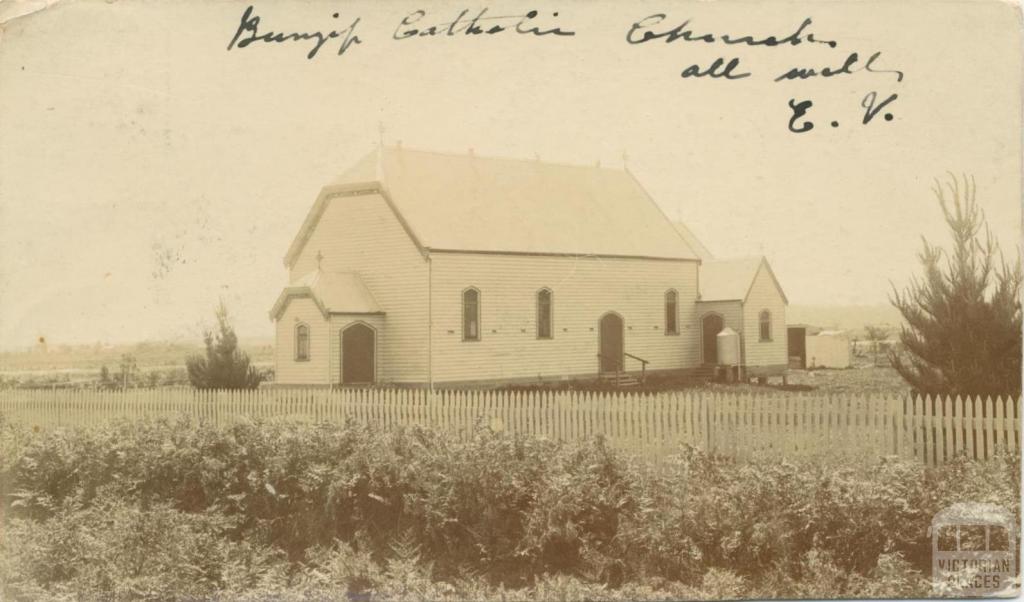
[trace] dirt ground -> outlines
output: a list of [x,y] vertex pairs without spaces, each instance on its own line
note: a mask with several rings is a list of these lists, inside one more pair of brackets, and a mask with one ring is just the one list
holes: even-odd
[[877,366],[872,365],[871,357],[864,358],[856,357],[852,368],[844,369],[789,370],[786,380],[787,384],[784,388],[780,378],[771,378],[768,385],[744,384],[723,384],[711,383],[697,388],[721,392],[745,392],[764,393],[774,391],[801,391],[811,393],[840,394],[902,395],[908,392],[909,388],[896,371],[880,358]]
[[500,387],[509,390],[534,390],[629,391],[648,393],[667,391],[770,394],[783,392],[828,395],[886,395],[901,396],[909,393],[909,388],[893,368],[880,357],[877,365],[873,365],[871,357],[854,357],[854,367],[844,369],[788,370],[785,386],[781,377],[771,377],[766,384],[746,383],[706,383],[684,374],[649,374],[644,384],[620,389],[610,382],[596,382],[592,380],[557,381],[531,385],[517,385]]

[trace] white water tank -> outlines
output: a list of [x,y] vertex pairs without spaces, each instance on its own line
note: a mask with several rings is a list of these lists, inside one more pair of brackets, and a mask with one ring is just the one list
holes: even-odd
[[717,345],[718,364],[723,365],[736,366],[740,364],[740,338],[738,333],[729,327],[725,327],[716,335]]

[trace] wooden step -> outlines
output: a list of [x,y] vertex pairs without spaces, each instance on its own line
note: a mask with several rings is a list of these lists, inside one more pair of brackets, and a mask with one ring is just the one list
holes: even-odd
[[694,381],[701,383],[705,383],[713,381],[716,375],[717,366],[713,364],[703,364],[692,369],[689,375]]
[[640,381],[635,376],[624,373],[615,374],[614,372],[600,375],[600,380],[620,388],[632,387],[636,387],[640,385]]

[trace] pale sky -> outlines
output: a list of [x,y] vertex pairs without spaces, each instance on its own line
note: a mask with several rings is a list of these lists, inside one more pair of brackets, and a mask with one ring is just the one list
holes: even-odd
[[[342,29],[357,17],[360,43],[338,56],[339,39],[329,40],[312,61],[305,58],[313,42],[261,43],[226,51],[246,2],[67,1],[7,24],[0,39],[0,348],[24,347],[40,334],[57,343],[196,337],[222,296],[242,337],[271,335],[268,310],[287,279],[281,260],[320,187],[374,148],[383,121],[386,141],[416,148],[589,164],[620,165],[625,151],[632,171],[669,216],[678,216],[719,256],[766,254],[793,305],[886,303],[890,281],[901,283],[917,271],[921,235],[945,241],[941,214],[929,188],[949,170],[975,175],[980,203],[1005,251],[1015,254],[1021,224],[1020,24],[1013,8],[1001,2],[815,2],[506,3],[490,5],[490,15],[560,12],[536,22],[577,31],[571,38],[504,34],[393,40],[392,33],[405,15],[427,6],[423,24],[449,22],[465,7],[477,12],[486,5],[429,2],[257,2],[261,33]],[[838,42],[769,48],[679,41],[630,45],[624,40],[631,24],[659,11],[667,14],[662,31],[689,19],[694,33],[789,36],[809,16],[816,38]],[[880,50],[876,69],[899,69],[905,76],[865,72],[794,82],[772,81],[793,66],[838,69],[851,51],[865,59]],[[716,57],[738,57],[750,77],[735,80],[679,77],[689,64],[709,65]],[[814,101],[808,115],[816,129],[801,135],[789,132],[790,99]],[[897,98],[864,126],[861,101],[871,92]]]

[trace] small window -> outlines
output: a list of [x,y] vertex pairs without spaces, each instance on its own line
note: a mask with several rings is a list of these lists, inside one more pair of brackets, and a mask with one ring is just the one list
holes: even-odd
[[548,289],[542,289],[537,294],[537,337],[540,339],[548,339],[553,338],[552,319],[552,292]]
[[679,334],[678,325],[678,296],[676,290],[670,290],[665,293],[665,333],[668,335],[675,335]]
[[771,324],[771,315],[769,311],[765,310],[760,313],[759,322],[759,334],[760,341],[772,341]]
[[463,340],[468,341],[476,341],[480,340],[480,294],[477,289],[471,288],[464,291],[462,296],[463,308]]
[[296,337],[295,360],[298,361],[308,361],[310,358],[310,339],[309,327],[305,324],[300,324],[296,326]]

